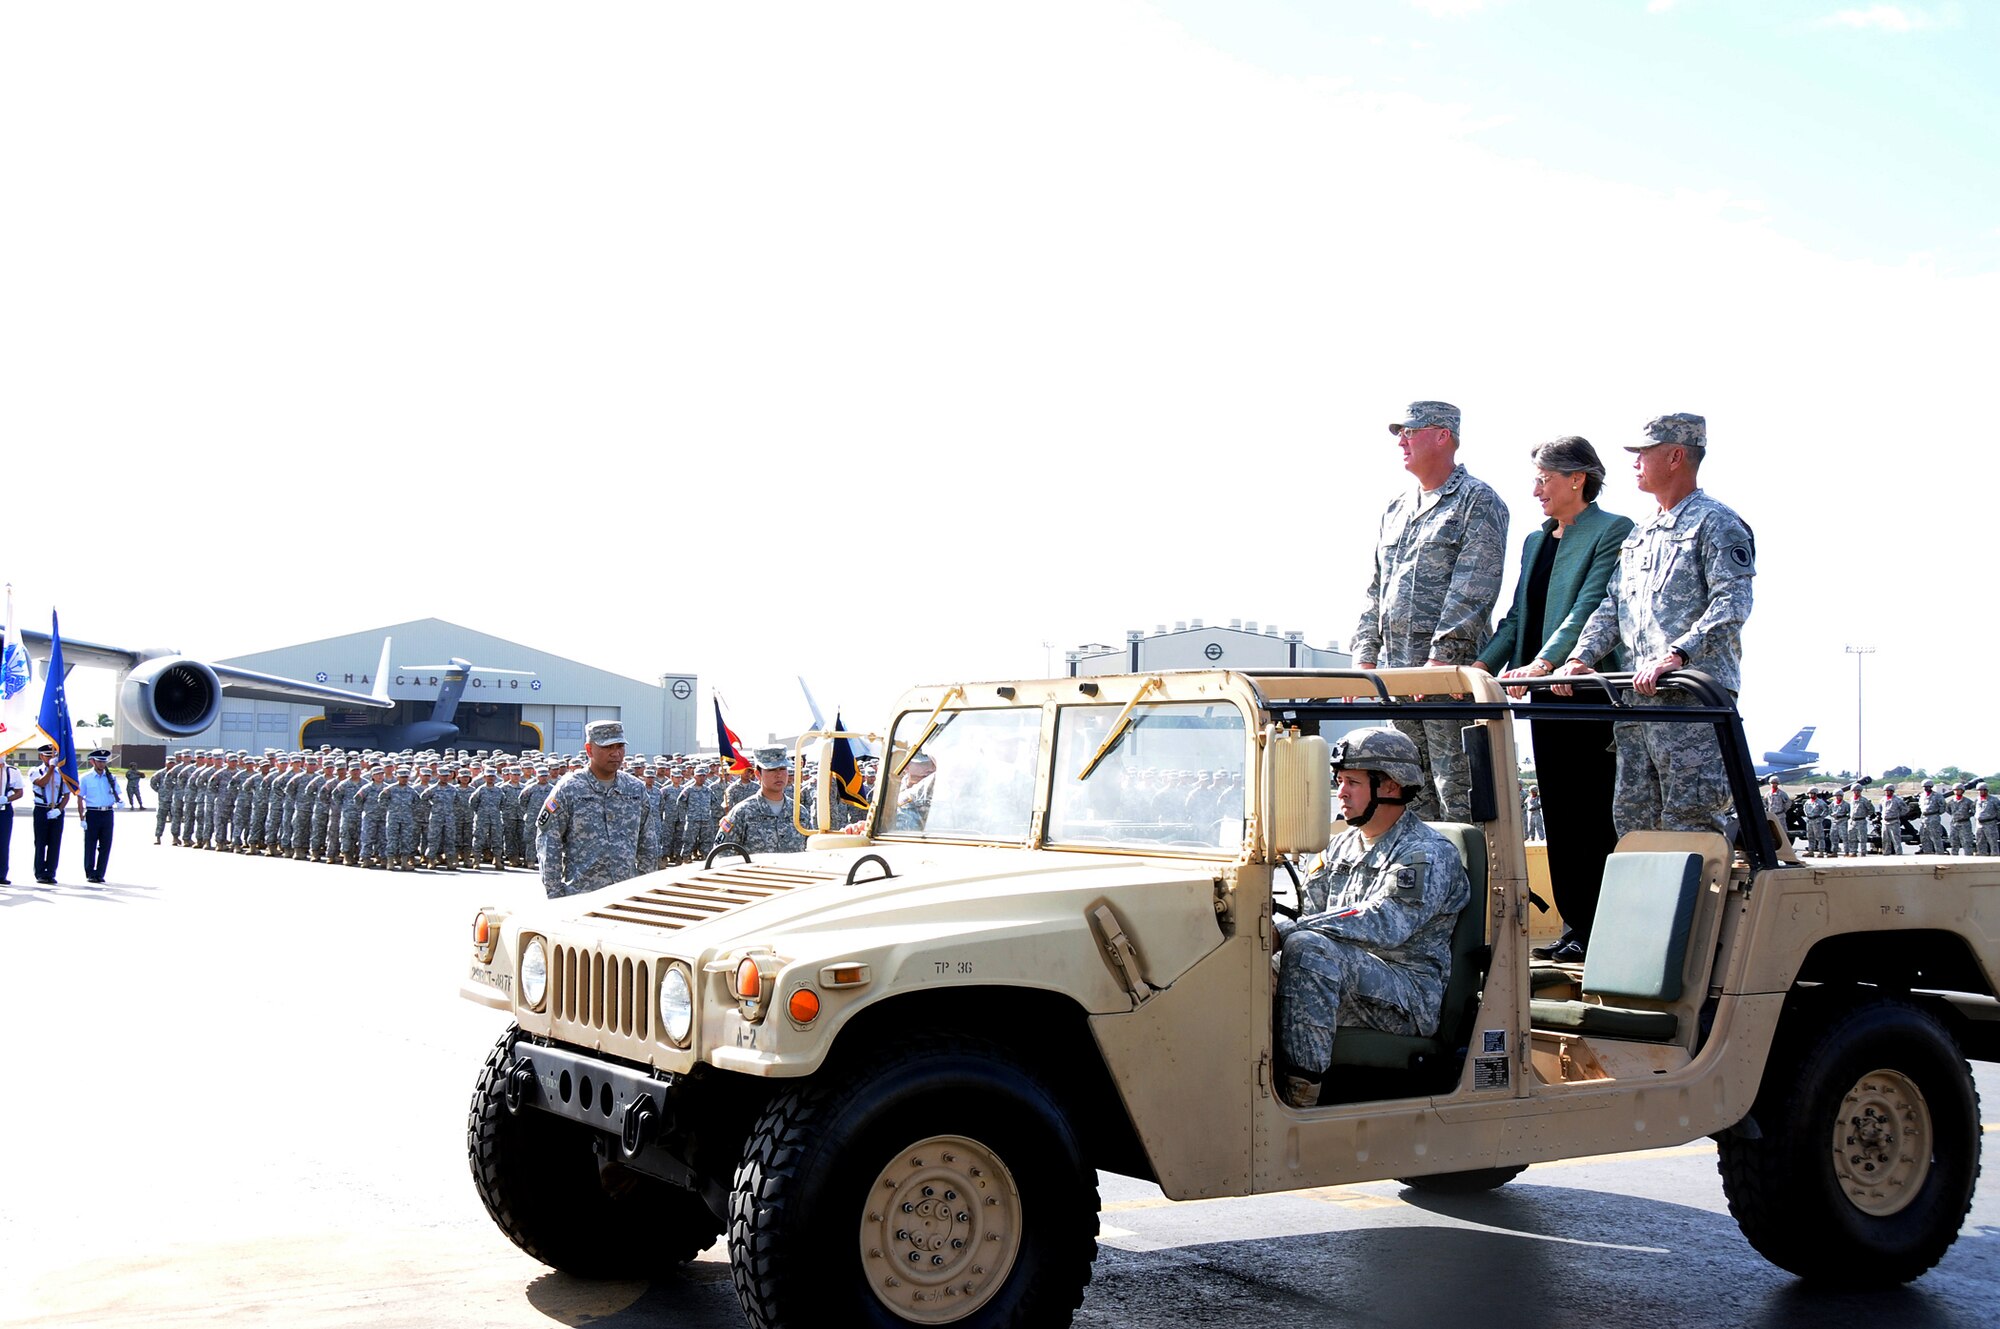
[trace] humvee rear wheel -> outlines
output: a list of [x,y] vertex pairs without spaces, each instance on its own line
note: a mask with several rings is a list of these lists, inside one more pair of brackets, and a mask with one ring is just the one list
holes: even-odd
[[1751,1244],[1775,1264],[1805,1278],[1854,1288],[1908,1282],[1933,1266],[1953,1244],[1967,1212],[1980,1169],[1981,1132],[1976,1089],[1957,1042],[1932,1014],[1904,1002],[1883,1000],[1824,1016],[1817,1030],[1775,1052],[1753,1113],[1762,1137],[1720,1136],[1718,1162],[1730,1208]]
[[775,1097],[752,1129],[736,1176],[729,1229],[732,1276],[745,1314],[756,1329],[797,1329],[828,1324],[880,1326],[951,1325],[975,1329],[1066,1324],[1081,1298],[1094,1258],[1098,1200],[1093,1173],[1052,1089],[997,1046],[940,1039],[922,1041]]
[[1506,1184],[1525,1171],[1526,1165],[1509,1166],[1400,1178],[1396,1179],[1404,1186],[1436,1194],[1472,1194],[1494,1190]]
[[529,1107],[511,1113],[504,1100],[515,1030],[510,1030],[495,1046],[482,1069],[471,1100],[467,1132],[468,1160],[477,1191],[494,1222],[524,1253],[565,1272],[587,1278],[643,1278],[670,1272],[711,1245],[724,1227],[698,1195],[598,1159],[590,1128]]

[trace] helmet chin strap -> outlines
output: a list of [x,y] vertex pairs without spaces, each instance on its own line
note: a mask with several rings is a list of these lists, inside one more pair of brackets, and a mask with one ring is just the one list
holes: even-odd
[[1381,794],[1382,773],[1371,770],[1367,772],[1369,779],[1370,798],[1358,821],[1351,821],[1350,826],[1363,827],[1369,824],[1382,805],[1397,806],[1407,806],[1412,800],[1408,792],[1402,792],[1396,797],[1386,797]]

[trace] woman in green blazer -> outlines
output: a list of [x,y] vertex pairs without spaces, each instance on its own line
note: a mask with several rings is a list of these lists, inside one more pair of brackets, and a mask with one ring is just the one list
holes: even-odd
[[[1525,538],[1513,603],[1476,664],[1502,679],[1545,676],[1568,659],[1585,621],[1604,599],[1632,521],[1596,506],[1606,472],[1590,442],[1570,435],[1542,445],[1532,453],[1537,475],[1534,490],[1546,520]],[[1555,946],[1537,952],[1569,963],[1584,959],[1600,886],[1603,863],[1617,842],[1610,811],[1617,770],[1609,721],[1531,720],[1530,727],[1547,837],[1551,886],[1567,929]],[[1576,704],[1582,697],[1562,698],[1542,690],[1533,696],[1536,709]],[[1602,667],[1620,670],[1623,661],[1615,658]]]

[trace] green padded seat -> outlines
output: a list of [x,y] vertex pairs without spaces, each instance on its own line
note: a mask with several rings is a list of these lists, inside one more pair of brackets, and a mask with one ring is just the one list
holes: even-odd
[[1678,1035],[1678,1020],[1671,1011],[1617,1006],[1617,999],[1670,1003],[1680,1000],[1692,922],[1702,883],[1702,856],[1693,852],[1645,852],[1614,853],[1607,858],[1598,908],[1581,981],[1582,992],[1601,1001],[1531,999],[1531,1020],[1535,1027],[1646,1041],[1670,1041]]
[[1341,1026],[1335,1037],[1332,1065],[1401,1070],[1417,1069],[1465,1046],[1467,1029],[1477,1004],[1487,960],[1484,931],[1487,894],[1486,846],[1481,828],[1470,824],[1438,822],[1428,824],[1458,849],[1471,889],[1468,905],[1460,912],[1452,937],[1452,963],[1440,1009],[1439,1033],[1430,1037],[1395,1034],[1365,1027]]
[[1529,972],[1531,991],[1542,991],[1550,988],[1566,986],[1572,982],[1571,974],[1561,966],[1548,964],[1531,964]]

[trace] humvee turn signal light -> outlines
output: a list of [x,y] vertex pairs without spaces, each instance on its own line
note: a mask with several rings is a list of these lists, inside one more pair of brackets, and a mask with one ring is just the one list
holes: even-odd
[[810,1024],[820,1012],[820,1001],[816,993],[806,987],[795,991],[791,996],[788,1003],[788,1009],[792,1019],[800,1024]]

